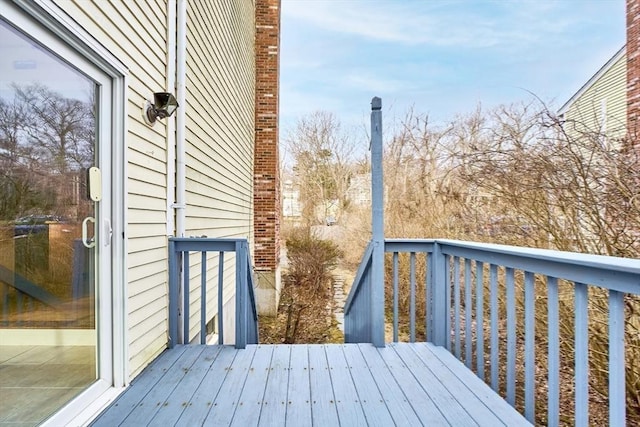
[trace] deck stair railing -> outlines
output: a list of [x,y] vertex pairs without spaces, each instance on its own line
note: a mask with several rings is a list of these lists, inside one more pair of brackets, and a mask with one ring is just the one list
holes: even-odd
[[211,320],[207,318],[207,283],[211,281],[208,272],[207,262],[212,253],[218,252],[217,295],[218,344],[224,344],[224,327],[223,302],[225,253],[235,253],[235,325],[235,348],[245,348],[247,344],[258,344],[257,313],[254,292],[254,282],[252,266],[248,243],[246,239],[188,238],[179,238],[171,237],[169,243],[169,348],[173,348],[176,344],[189,344],[191,331],[190,325],[191,309],[193,307],[191,287],[193,283],[190,276],[191,264],[191,252],[198,252],[200,256],[199,310],[200,316],[199,342],[206,345],[207,323]]
[[[387,298],[391,298],[392,341],[399,341],[399,332],[404,332],[409,341],[426,340],[446,348],[462,361],[514,407],[520,407],[528,421],[536,422],[536,404],[546,402],[546,423],[551,426],[560,424],[561,378],[574,377],[574,425],[589,426],[589,321],[600,321],[607,325],[608,344],[603,351],[608,353],[608,400],[610,425],[626,425],[625,368],[625,304],[640,304],[640,260],[489,244],[444,240],[386,240],[387,266]],[[371,303],[370,292],[373,287],[383,287],[385,283],[371,283],[372,256],[369,247],[364,256],[345,307],[345,342],[370,342]],[[537,366],[544,356],[547,366],[546,378],[536,377]],[[567,342],[574,347],[569,360],[561,359],[561,343],[566,347]],[[535,382],[547,381],[547,396],[539,396]],[[401,286],[410,301],[400,304],[399,298]],[[593,313],[593,303],[605,308],[603,313]],[[399,304],[409,308],[407,313],[399,313]],[[571,325],[570,331],[560,330],[560,325]],[[589,318],[598,315],[603,319]],[[424,301],[421,308],[417,301]],[[569,364],[569,369],[561,372]]]

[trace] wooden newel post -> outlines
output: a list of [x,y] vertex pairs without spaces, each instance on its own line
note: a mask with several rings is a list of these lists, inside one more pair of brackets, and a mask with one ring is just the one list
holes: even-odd
[[371,104],[371,143],[372,193],[372,240],[373,246],[371,270],[371,338],[374,347],[384,347],[385,343],[384,332],[384,215],[383,161],[382,124],[382,105],[381,98],[373,97]]

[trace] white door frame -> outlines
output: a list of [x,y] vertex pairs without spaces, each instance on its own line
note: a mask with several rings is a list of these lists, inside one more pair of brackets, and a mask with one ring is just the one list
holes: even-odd
[[128,364],[126,315],[127,311],[125,286],[126,282],[125,198],[126,192],[126,151],[125,147],[126,89],[127,68],[104,47],[57,6],[48,0],[14,0],[14,4],[3,4],[2,17],[38,40],[46,40],[47,47],[85,72],[101,86],[98,101],[100,105],[101,116],[98,120],[99,126],[100,158],[110,159],[110,171],[103,170],[103,187],[106,195],[109,190],[112,197],[103,199],[97,217],[96,227],[100,227],[97,233],[106,234],[109,219],[113,234],[108,246],[102,246],[100,263],[111,267],[100,269],[101,294],[97,295],[99,319],[97,319],[99,380],[46,421],[43,425],[65,425],[78,422],[83,415],[90,418],[92,409],[98,411],[123,387],[128,383]]

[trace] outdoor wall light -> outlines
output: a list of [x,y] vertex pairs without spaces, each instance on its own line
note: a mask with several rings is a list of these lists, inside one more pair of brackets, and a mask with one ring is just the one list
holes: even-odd
[[145,121],[149,126],[153,126],[157,119],[163,119],[171,116],[179,106],[177,100],[173,94],[166,92],[158,92],[154,94],[154,102],[146,101],[143,110],[143,116]]

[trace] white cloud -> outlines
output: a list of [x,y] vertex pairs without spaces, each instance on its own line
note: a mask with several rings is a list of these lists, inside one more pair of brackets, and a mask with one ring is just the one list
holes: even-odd
[[[478,3],[451,1],[428,2],[424,1],[386,1],[342,0],[322,1],[284,0],[283,13],[287,20],[294,20],[300,25],[312,25],[326,32],[339,33],[380,41],[410,45],[489,47],[507,42],[520,41],[525,42],[538,39],[541,31],[559,32],[569,24],[569,18],[556,11],[558,3],[540,1],[532,2],[524,1],[484,2],[484,6],[478,7]],[[523,25],[522,17],[527,17]]]

